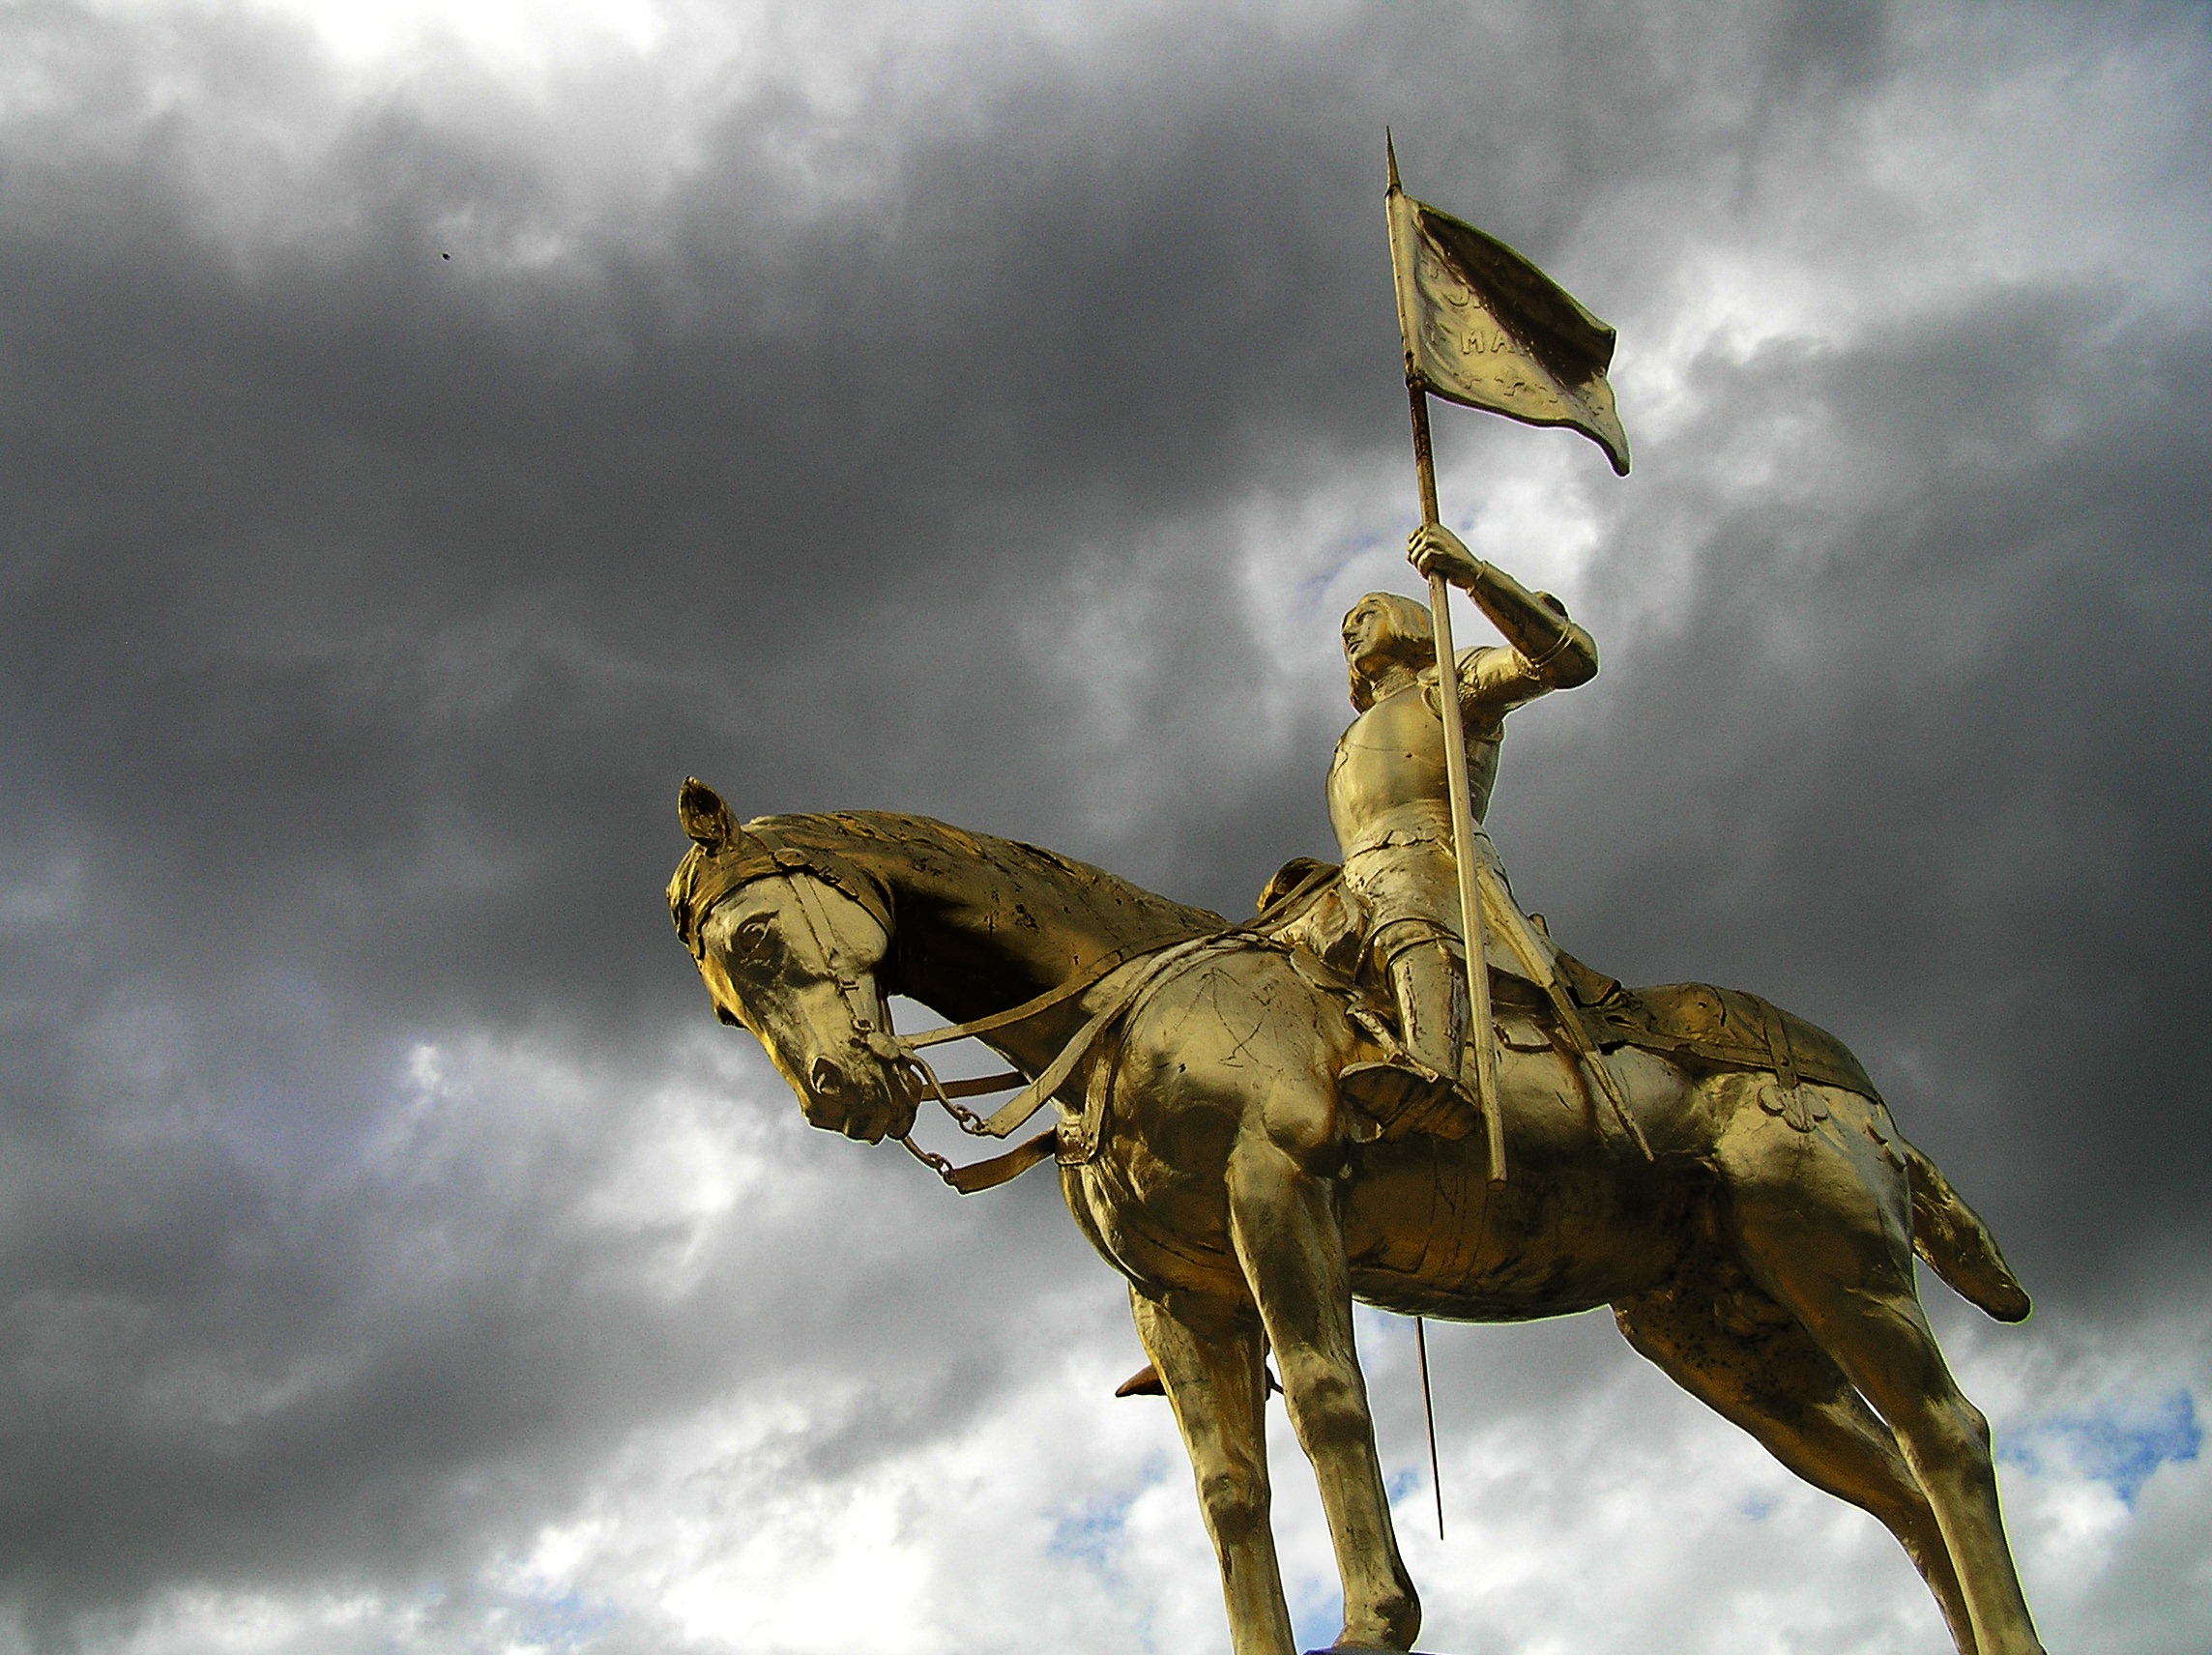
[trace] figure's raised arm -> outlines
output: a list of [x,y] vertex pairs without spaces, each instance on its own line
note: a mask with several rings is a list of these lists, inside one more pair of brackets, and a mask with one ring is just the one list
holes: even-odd
[[1507,652],[1485,650],[1461,652],[1462,699],[1510,706],[1555,689],[1578,687],[1595,676],[1598,666],[1596,644],[1551,595],[1532,593],[1508,574],[1475,557],[1450,530],[1433,523],[1415,531],[1409,542],[1409,560],[1423,575],[1438,574],[1469,595],[1512,648]]

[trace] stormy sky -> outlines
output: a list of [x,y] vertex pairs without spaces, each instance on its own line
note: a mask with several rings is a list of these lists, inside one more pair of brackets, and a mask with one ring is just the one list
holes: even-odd
[[[1288,857],[1330,849],[1320,780],[1346,706],[1336,620],[1367,589],[1418,590],[1401,553],[1415,508],[1381,207],[1385,122],[1412,191],[1522,247],[1620,332],[1614,380],[1637,462],[1625,482],[1581,439],[1440,410],[1442,510],[1482,555],[1567,598],[1603,652],[1599,680],[1516,715],[1491,823],[1520,892],[1575,952],[1629,981],[1708,979],[1761,991],[1842,1034],[2002,1241],[2039,1310],[2003,1329],[1926,1284],[1956,1369],[1992,1418],[2023,1577],[2052,1649],[2197,1655],[2212,1641],[2212,1202],[2206,1201],[2212,547],[2212,29],[2202,5],[1392,3],[309,5],[20,0],[0,28],[0,1649],[91,1655],[1226,1650],[1217,1584],[1165,1405],[1109,1394],[1141,1358],[1118,1279],[1078,1239],[1046,1175],[960,1203],[903,1156],[811,1131],[748,1037],[716,1025],[661,905],[687,770],[753,812],[887,806],[1040,842],[1230,914]],[[1529,1328],[1432,1328],[1448,1538],[1436,1540],[1409,1324],[1362,1315],[1380,1437],[1434,1650],[1856,1654],[1943,1647],[1934,1605],[1873,1520],[1811,1491],[1626,1350],[1603,1314]],[[1301,1638],[1333,1636],[1336,1590],[1311,1486],[1276,1408],[1277,1523]]]

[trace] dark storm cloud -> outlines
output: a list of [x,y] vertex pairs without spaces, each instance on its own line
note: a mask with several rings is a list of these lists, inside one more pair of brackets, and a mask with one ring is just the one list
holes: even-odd
[[[1385,9],[1321,18],[1165,15],[1072,47],[975,24],[958,69],[857,48],[857,115],[774,81],[739,88],[683,132],[692,162],[655,160],[658,61],[577,69],[538,98],[451,58],[358,98],[306,34],[218,13],[135,20],[48,6],[0,19],[0,58],[30,65],[0,177],[0,706],[6,1285],[14,1367],[0,1492],[0,1574],[62,1640],[76,1610],[184,1581],[408,1581],[519,1543],[637,1425],[794,1367],[859,1389],[818,1471],[956,1427],[999,1388],[1011,1348],[998,1311],[1082,1281],[1111,1298],[1042,1183],[953,1216],[900,1166],[812,1142],[762,1066],[682,1069],[770,1170],[675,1290],[647,1290],[684,1237],[583,1217],[603,1176],[657,1118],[638,1081],[705,1011],[660,910],[679,777],[699,770],[746,809],[914,807],[1099,858],[1227,910],[1314,836],[1334,704],[1299,702],[1285,758],[1215,772],[1203,760],[1255,715],[1268,663],[1222,537],[1237,501],[1398,459],[1405,442],[1379,214],[1380,126],[1395,121],[1412,182],[1550,261],[1606,316],[1682,276],[1668,261],[1726,224],[1761,155],[1861,119],[1909,54],[1882,10]],[[1632,637],[1572,706],[1531,714],[1499,798],[1500,842],[1570,943],[1624,975],[1741,981],[1838,1028],[1893,1082],[1901,1116],[1986,1206],[2037,1287],[2085,1291],[2145,1230],[2201,1225],[2186,1155],[2203,1102],[2178,1081],[2204,961],[2203,322],[2089,286],[2038,287],[1854,339],[1695,362],[1696,420],[1639,449],[1639,478],[1604,509],[1592,624]],[[1123,766],[1159,805],[1137,826],[1094,816],[1073,767],[1104,700],[1033,644],[1074,598],[1133,605]],[[925,1292],[930,1264],[985,1226],[1007,1265],[973,1295]],[[2013,32],[2087,62],[2154,13],[2067,28],[2038,13]],[[1674,553],[1673,629],[1633,627],[1649,546]],[[406,1079],[419,1042],[498,1076],[469,1092]],[[1820,436],[1780,479],[1735,461],[1807,419]],[[1610,231],[1674,195],[1680,222],[1644,245]],[[881,1233],[823,1235],[823,1205],[879,1209]]]
[[[1632,56],[1636,24],[1613,21],[1575,52],[1485,72],[1497,44],[1474,33],[1417,76],[1405,59],[1431,36],[1404,21],[1327,37],[1355,52],[1231,59],[1218,81],[1173,78],[1160,60],[1191,41],[1160,39],[1090,82],[1062,68],[986,89],[979,131],[870,133],[856,202],[800,213],[777,150],[793,112],[765,98],[726,115],[710,157],[640,223],[635,210],[570,211],[520,108],[448,130],[399,97],[364,110],[311,162],[265,185],[306,228],[238,251],[206,219],[205,169],[237,146],[172,117],[118,161],[67,174],[77,207],[58,227],[38,218],[12,253],[25,378],[44,391],[15,450],[29,555],[49,570],[17,612],[28,715],[60,733],[26,753],[101,822],[176,821],[150,854],[206,857],[170,870],[179,890],[250,879],[220,907],[258,951],[306,881],[266,878],[292,858],[354,869],[381,855],[428,889],[387,892],[393,871],[358,873],[382,895],[460,902],[439,926],[439,953],[487,937],[451,974],[478,986],[526,957],[575,979],[581,948],[642,944],[611,910],[511,947],[524,885],[605,866],[619,847],[587,835],[709,737],[763,798],[866,781],[900,751],[875,726],[917,705],[961,737],[985,727],[1013,744],[1006,769],[1037,770],[1017,708],[1038,689],[998,653],[1008,599],[1049,584],[1075,548],[1124,544],[1264,467],[1378,443],[1393,427],[1387,312],[1375,302],[1371,137],[1344,143],[1385,79],[1411,103],[1481,90],[1506,126],[1581,73]],[[1681,73],[1615,78],[1598,116],[1515,144],[1520,167],[1668,165],[1663,109],[1705,81]],[[1565,195],[1547,178],[1516,189],[1509,168],[1499,207],[1536,247],[1557,235]],[[540,229],[575,244],[545,272],[474,270]],[[1171,655],[1227,654],[1204,686],[1234,679],[1242,640],[1221,624]],[[1484,146],[1459,141],[1446,153],[1486,177]],[[416,996],[425,949],[398,964]],[[461,271],[430,253],[459,241]]]
[[[350,991],[512,1019],[546,996],[624,1013],[659,943],[629,894],[666,855],[630,831],[686,767],[720,766],[757,809],[853,799],[887,764],[911,776],[988,737],[1016,796],[1056,796],[1051,739],[1021,714],[1041,689],[1001,648],[1010,612],[1074,558],[1127,544],[1254,474],[1388,437],[1397,421],[1373,183],[1376,109],[1458,100],[1467,69],[1516,117],[1574,75],[1580,53],[1492,70],[1480,37],[1425,70],[1406,61],[1425,36],[1404,17],[1268,54],[1216,21],[1162,22],[1097,67],[1012,62],[970,128],[834,131],[772,95],[739,101],[709,131],[710,154],[652,205],[569,198],[540,112],[488,88],[465,120],[438,120],[457,94],[395,94],[362,106],[306,157],[239,130],[219,73],[243,50],[237,28],[171,40],[210,102],[141,120],[102,151],[27,148],[6,274],[18,371],[10,450],[24,582],[9,618],[25,831],[139,863],[141,888],[176,893],[137,948],[260,961],[290,933],[324,981],[343,952]],[[1194,546],[1181,633],[1165,647],[1193,698],[1235,681],[1245,648]],[[314,67],[298,43],[247,38],[254,93],[311,106]],[[1664,84],[1607,101],[1611,121],[1565,140],[1617,165]],[[133,44],[129,30],[63,15],[31,21],[96,63]],[[1563,214],[1554,179],[1500,189],[1539,247]],[[1176,55],[1205,39],[1225,54],[1217,79],[1175,75]],[[544,269],[517,268],[515,247],[550,234],[569,249]],[[792,157],[831,180],[827,203],[795,198]],[[130,65],[80,79],[118,101]],[[1626,47],[1614,23],[1587,49],[1600,64]],[[1029,802],[1021,825],[1043,833],[1060,812]],[[247,214],[226,200],[241,171],[257,198]],[[1498,140],[1455,149],[1478,168]]]

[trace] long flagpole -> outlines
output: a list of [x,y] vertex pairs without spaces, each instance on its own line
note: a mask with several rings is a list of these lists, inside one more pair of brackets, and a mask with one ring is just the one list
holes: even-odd
[[[1508,1176],[1496,1068],[1496,1050],[1464,734],[1457,690],[1457,670],[1448,607],[1448,585],[1441,574],[1428,575],[1430,616],[1438,663],[1440,713],[1443,732],[1459,899],[1462,910],[1471,1040],[1475,1057],[1475,1093],[1485,1125],[1490,1182],[1502,1184]],[[1409,376],[1408,383],[1415,462],[1424,527],[1440,524],[1426,389]]]

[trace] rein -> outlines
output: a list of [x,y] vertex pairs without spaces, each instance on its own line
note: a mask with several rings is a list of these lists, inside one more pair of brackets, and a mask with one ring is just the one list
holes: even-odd
[[[897,1061],[920,1080],[961,1128],[970,1135],[1004,1138],[1025,1123],[1052,1098],[1113,1023],[1125,1013],[1141,993],[1173,969],[1201,952],[1239,939],[1247,928],[1231,927],[1168,944],[1119,952],[1127,956],[1075,985],[1072,994],[1101,981],[1125,966],[1138,967],[1040,1072],[992,1117],[985,1118],[952,1101],[952,1089],[942,1085],[918,1052],[905,1051]],[[1000,1156],[960,1168],[914,1143],[910,1132],[898,1141],[959,1194],[972,1194],[1010,1180],[1059,1148],[1063,1127],[1056,1124]],[[1095,1150],[1103,1107],[1102,1089],[1094,1086],[1083,1111],[1077,1137],[1081,1160]],[[1004,1090],[1025,1079],[1018,1071],[952,1085],[965,1096]],[[980,1023],[1001,1029],[1035,1013],[1033,1002]],[[925,1031],[930,1042],[963,1036],[976,1024]],[[1054,1002],[1070,998],[1072,993],[1055,993]]]
[[[1005,1138],[1027,1121],[1062,1087],[1111,1025],[1164,974],[1211,948],[1259,940],[1262,928],[1291,921],[1321,893],[1334,870],[1319,867],[1250,921],[1178,939],[1124,945],[1102,956],[1054,987],[1009,1008],[969,1021],[902,1036],[889,1027],[888,1002],[881,1029],[860,978],[845,973],[836,978],[859,1033],[871,1051],[918,1092],[934,1098],[962,1131],[974,1137]],[[696,958],[704,954],[704,922],[714,907],[747,884],[775,875],[805,875],[832,886],[858,903],[890,938],[893,918],[878,886],[844,858],[825,850],[791,846],[771,829],[748,824],[737,831],[764,847],[767,857],[725,858],[699,844],[670,886],[670,904],[675,926]],[[1131,966],[1127,978],[1033,1079],[1014,1070],[988,1076],[942,1082],[921,1053],[921,1048],[1012,1029],[1083,995]],[[897,1142],[958,1194],[974,1194],[1006,1182],[1057,1152],[1063,1131],[1057,1123],[1002,1154],[961,1167],[915,1143],[910,1129]],[[801,921],[825,959],[831,958],[826,940],[832,929],[807,878],[793,879]],[[1096,1149],[1104,1104],[1103,1086],[1093,1086],[1077,1127],[1082,1159]],[[986,1118],[955,1100],[1018,1089],[1017,1095]]]
[[[1109,1027],[1172,970],[1213,948],[1257,940],[1264,927],[1290,922],[1318,896],[1334,871],[1322,867],[1276,899],[1248,925],[1234,924],[1171,943],[1131,945],[1115,950],[1054,989],[1000,1013],[897,1039],[903,1050],[896,1063],[929,1092],[964,1133],[1004,1139],[1032,1118],[1068,1079]],[[1017,1071],[944,1084],[916,1048],[1010,1028],[1084,993],[1129,965],[1140,966],[1037,1075],[1028,1080]],[[1008,1182],[1060,1148],[1063,1126],[1054,1125],[1001,1155],[961,1167],[915,1143],[910,1132],[897,1141],[958,1194],[972,1194]],[[1088,1160],[1096,1149],[1103,1122],[1104,1088],[1093,1084],[1077,1128],[1079,1160]],[[1022,1090],[987,1119],[956,1102],[956,1098],[998,1093],[1020,1084]]]

